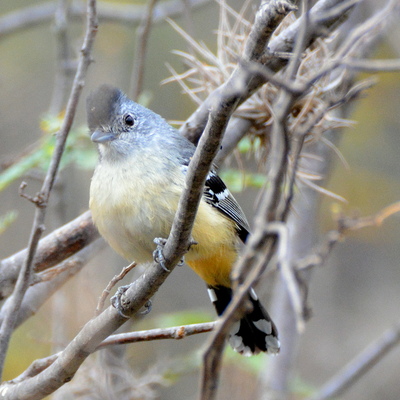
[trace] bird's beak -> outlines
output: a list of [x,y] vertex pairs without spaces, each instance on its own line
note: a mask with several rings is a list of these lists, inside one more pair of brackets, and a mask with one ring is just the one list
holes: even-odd
[[91,140],[96,143],[103,143],[115,140],[117,136],[115,133],[100,131],[101,130],[97,130],[93,132],[91,136]]

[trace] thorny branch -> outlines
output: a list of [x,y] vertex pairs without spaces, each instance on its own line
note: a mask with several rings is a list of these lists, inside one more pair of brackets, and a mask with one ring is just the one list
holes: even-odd
[[[339,20],[344,18],[347,12],[352,9],[359,0],[344,3],[344,10],[340,9],[338,13],[334,6],[343,3],[343,0],[323,0],[318,2],[310,11],[308,19],[310,23],[307,30],[308,38],[307,47],[318,37],[323,33],[323,28],[328,29]],[[276,37],[268,43],[269,54],[271,55],[263,65],[265,69],[276,73],[286,66],[288,61],[287,58],[279,58],[279,54],[287,54],[293,52],[293,44],[299,33],[299,29],[305,17],[301,16],[296,22],[291,25]],[[216,98],[224,98],[230,95],[229,88],[229,80],[217,90],[210,94],[180,129],[181,134],[185,136],[196,144],[207,121],[208,110]],[[244,89],[241,94],[240,103],[244,101],[262,85],[266,82],[265,77],[257,74],[251,74],[251,80]],[[248,72],[245,68],[240,71],[240,64],[237,70],[242,74],[246,75]]]
[[[274,123],[272,129],[271,148],[269,152],[270,166],[268,177],[269,186],[262,202],[262,209],[256,215],[256,226],[253,236],[249,239],[247,248],[241,261],[235,270],[233,278],[240,282],[247,277],[239,288],[235,297],[225,312],[223,321],[212,335],[205,358],[204,370],[203,385],[202,399],[211,399],[215,397],[218,375],[218,362],[223,346],[222,338],[226,332],[232,320],[237,318],[238,308],[249,287],[255,283],[271,257],[274,248],[275,238],[270,235],[268,222],[279,221],[285,221],[293,195],[294,175],[290,181],[289,194],[286,198],[281,194],[283,180],[287,173],[287,157],[290,150],[286,124],[286,118],[299,93],[292,90],[286,90],[284,85],[273,108],[274,112]],[[283,79],[295,86],[296,73],[300,63],[301,54],[309,42],[314,28],[310,20],[312,14],[306,11],[303,15],[299,35]],[[304,326],[304,315],[301,291],[291,267],[282,268],[283,277],[286,283],[300,328]],[[362,37],[366,27],[370,28],[383,20],[380,14],[371,23],[355,30],[351,38],[357,42]],[[303,134],[296,137],[295,160],[294,167],[295,171],[305,137],[308,131],[304,130]],[[261,262],[256,262],[253,256],[257,250],[266,256]],[[284,240],[283,230],[278,230],[277,240]],[[344,45],[342,49],[343,54],[350,50]],[[307,10],[307,2],[303,2],[305,10]],[[334,11],[340,11],[344,7],[339,7]],[[261,234],[260,239],[256,236]],[[257,222],[261,222],[260,227]],[[354,41],[350,42],[354,45]]]

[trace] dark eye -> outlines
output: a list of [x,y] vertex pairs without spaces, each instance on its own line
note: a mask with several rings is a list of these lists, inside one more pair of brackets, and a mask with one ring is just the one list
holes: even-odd
[[130,114],[126,114],[124,117],[124,123],[128,126],[133,126],[135,122],[134,117]]

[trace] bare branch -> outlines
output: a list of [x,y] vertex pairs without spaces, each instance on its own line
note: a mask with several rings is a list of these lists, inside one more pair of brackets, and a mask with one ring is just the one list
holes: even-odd
[[379,226],[387,219],[397,213],[400,213],[400,202],[396,202],[386,207],[373,215],[364,217],[355,216],[351,217],[342,215],[339,215],[337,219],[337,229],[329,231],[325,236],[324,241],[309,255],[300,260],[296,266],[295,265],[296,270],[300,271],[323,265],[336,244],[343,240],[344,236],[354,231],[368,227],[375,227]]
[[[110,346],[121,345],[146,341],[163,340],[167,339],[180,340],[186,337],[198,334],[210,332],[214,329],[216,322],[209,322],[207,323],[203,323],[177,326],[168,328],[154,329],[142,331],[131,332],[120,334],[111,335],[101,343],[95,350],[100,350]],[[19,376],[8,383],[13,385],[19,383],[35,376],[42,372],[52,364],[63,353],[60,352],[44,358],[36,360]]]
[[400,323],[397,323],[394,327],[386,331],[377,339],[351,361],[331,379],[315,394],[307,400],[324,400],[336,398],[341,395],[387,355],[390,351],[400,343]]
[[[79,217],[51,233],[40,241],[37,250],[34,261],[34,272],[39,272],[52,267],[79,251],[99,237],[99,233],[93,224],[90,211],[87,211]],[[8,296],[12,291],[24,261],[29,250],[25,249],[5,259],[0,262],[0,298],[3,299]]]
[[82,50],[82,54],[68,103],[65,117],[58,136],[53,156],[44,182],[41,191],[37,196],[41,201],[36,210],[29,243],[27,257],[25,262],[20,272],[13,294],[10,307],[4,319],[0,329],[0,377],[2,374],[5,358],[7,351],[10,337],[14,327],[17,316],[17,311],[20,307],[25,293],[29,285],[33,261],[34,256],[41,236],[44,229],[44,220],[46,212],[45,206],[47,203],[53,186],[67,137],[73,121],[79,98],[82,88],[87,69],[90,63],[90,56],[95,34],[97,30],[96,4],[95,0],[89,0],[88,5],[87,28]]
[[14,399],[38,400],[52,393],[65,383],[71,380],[75,373],[82,363],[98,346],[102,341],[126,321],[114,308],[109,307],[101,314],[87,323],[80,332],[59,355],[55,361],[47,368],[37,375],[16,384],[12,381],[3,383],[0,387],[0,398],[9,400]]
[[[52,364],[53,364],[59,355],[59,353],[57,353],[50,356],[40,359],[34,361],[22,374],[10,381],[10,384],[12,381],[12,384],[16,384],[30,378],[34,377],[47,368]],[[1,396],[2,392],[0,389],[0,394]]]
[[400,59],[396,59],[390,60],[391,59],[381,60],[350,59],[348,58],[342,62],[342,66],[356,70],[366,72],[398,72],[400,69]]
[[[66,382],[70,381],[84,360],[99,347],[104,340],[127,320],[115,308],[110,306],[101,314],[87,323],[78,334],[58,356],[50,366],[36,375],[18,382],[12,381],[3,383],[0,387],[0,398],[10,400],[24,398],[24,400],[38,400],[52,393]],[[155,292],[161,284],[159,281],[169,274],[156,264],[148,267],[146,272],[134,282],[133,287],[124,294],[124,303],[127,308],[123,311],[131,315],[137,313]],[[156,340],[159,335],[176,339],[186,335],[204,332],[212,329],[213,323],[209,325],[202,324],[191,327],[180,327],[167,329],[164,334],[158,330],[153,333]],[[148,332],[144,332],[141,339],[133,333],[132,341],[148,340]]]
[[209,322],[207,323],[203,323],[186,325],[167,328],[154,329],[143,331],[139,331],[112,335],[106,339],[99,345],[98,349],[100,349],[107,346],[140,342],[145,341],[159,340],[170,339],[179,340],[192,335],[209,332],[212,331],[217,323],[215,322]]
[[[87,246],[74,255],[53,268],[47,270],[36,276],[33,285],[29,287],[20,306],[15,324],[15,329],[38,311],[45,301],[73,276],[76,275],[99,250],[103,244],[99,238],[97,241]],[[4,318],[7,313],[11,298],[9,298],[2,307],[0,313],[0,324]]]
[[[50,22],[53,18],[56,11],[56,4],[47,2],[45,3],[23,8],[17,11],[12,12],[0,18],[0,36],[1,38],[14,33],[20,30],[25,30],[37,25]],[[146,5],[110,4],[106,2],[100,2],[98,6],[98,17],[101,22],[133,24],[141,22],[146,12]],[[157,6],[155,10],[153,22],[158,23],[162,22],[167,18],[176,16],[182,14],[182,7],[181,0],[169,0]],[[85,13],[85,8],[81,2],[74,2],[70,7],[70,15],[72,19],[77,19],[81,20]],[[189,0],[191,7],[200,7],[210,2],[210,0]]]

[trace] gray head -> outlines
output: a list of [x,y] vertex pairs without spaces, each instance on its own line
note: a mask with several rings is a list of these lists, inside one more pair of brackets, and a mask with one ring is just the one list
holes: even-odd
[[105,84],[91,92],[87,99],[87,114],[88,124],[91,134],[91,140],[99,144],[100,152],[103,157],[120,158],[121,156],[130,154],[132,151],[140,149],[141,145],[146,144],[153,140],[158,141],[178,135],[175,130],[159,115],[129,99],[122,91],[110,85]]

